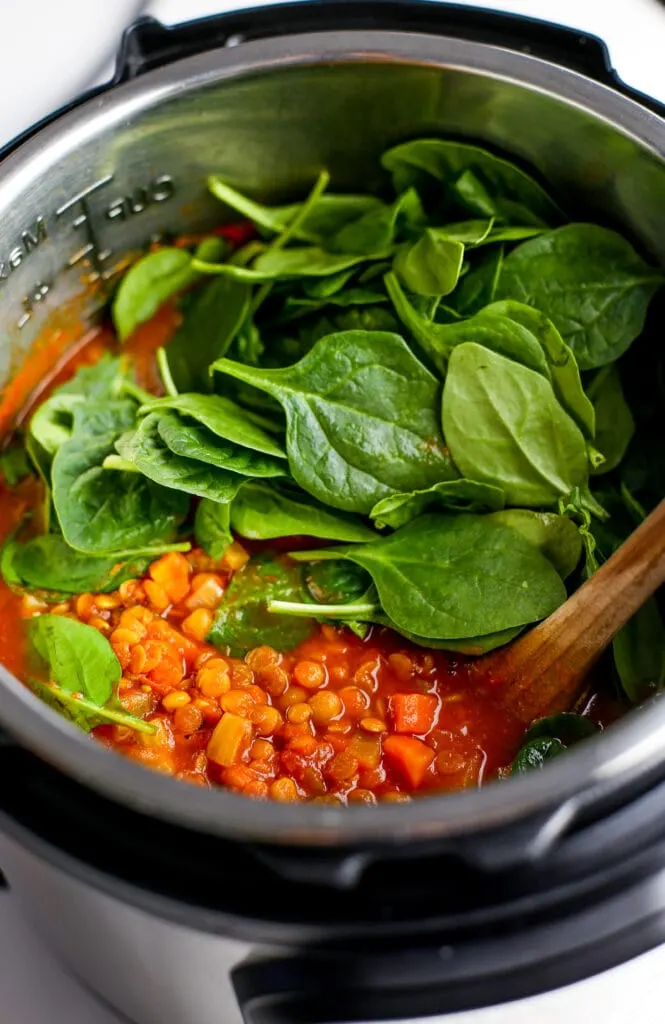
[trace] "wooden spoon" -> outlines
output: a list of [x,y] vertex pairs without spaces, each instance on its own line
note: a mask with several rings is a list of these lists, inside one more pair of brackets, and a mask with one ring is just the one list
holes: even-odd
[[497,692],[499,702],[506,711],[528,726],[534,719],[570,709],[583,688],[585,678],[597,660],[622,627],[665,580],[665,501],[664,499],[619,549],[552,615],[504,650],[483,660],[497,682],[503,681]]

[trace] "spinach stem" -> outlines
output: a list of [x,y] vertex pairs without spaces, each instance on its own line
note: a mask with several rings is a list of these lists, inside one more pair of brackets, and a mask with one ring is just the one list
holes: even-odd
[[172,376],[165,347],[159,347],[156,354],[157,364],[159,372],[166,394],[172,397],[177,397],[179,393]]
[[[271,253],[282,249],[302,224],[308,214],[318,201],[330,182],[330,174],[324,170],[319,173],[316,183],[296,214],[287,226],[267,247],[266,253]],[[271,292],[274,282],[269,280],[260,286],[252,301],[246,319],[252,318]]]
[[300,561],[304,562],[313,561],[320,561],[342,559],[346,558],[346,548],[334,548],[304,551],[293,551],[288,553],[288,557],[295,561]]
[[147,404],[153,401],[155,396],[146,391],[133,382],[125,378],[121,381],[119,389],[121,393],[133,398],[143,405]]
[[138,473],[140,472],[134,464],[124,459],[119,454],[109,454],[104,460],[101,467],[106,470],[111,470]]
[[379,606],[373,603],[352,603],[339,605],[329,604],[314,604],[273,600],[269,600],[266,607],[270,613],[306,617],[342,619],[363,619],[372,616],[379,610]]

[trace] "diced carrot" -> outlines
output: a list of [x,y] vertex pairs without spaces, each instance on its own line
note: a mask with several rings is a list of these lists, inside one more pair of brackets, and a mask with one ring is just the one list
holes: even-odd
[[210,760],[224,767],[229,767],[239,763],[243,755],[250,745],[253,735],[253,726],[248,720],[232,713],[226,711],[217,724],[207,745],[207,754]]
[[183,600],[189,590],[189,577],[190,569],[188,561],[182,554],[175,552],[170,552],[151,564],[149,572],[152,580],[160,586],[167,595],[171,603],[176,604]]
[[185,602],[186,607],[191,611],[201,608],[206,608],[212,610],[216,609],[224,593],[224,588],[220,579],[216,574],[200,573],[192,580],[190,593]]
[[427,734],[434,724],[438,703],[437,697],[431,694],[415,693],[396,693],[389,699],[394,722],[394,728],[397,733],[418,734]]
[[412,736],[390,736],[384,740],[384,749],[386,756],[397,769],[401,771],[410,785],[415,788],[421,785],[427,770],[435,757],[435,752],[422,741]]

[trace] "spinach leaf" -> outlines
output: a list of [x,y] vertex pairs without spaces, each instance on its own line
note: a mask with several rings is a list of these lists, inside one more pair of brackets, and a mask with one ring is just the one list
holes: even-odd
[[416,294],[427,296],[445,296],[453,292],[459,280],[464,256],[464,244],[448,238],[443,231],[428,228],[415,243],[405,245],[397,252],[394,262],[394,270],[408,288]]
[[592,369],[613,361],[623,354],[642,331],[649,301],[665,281],[662,272],[646,264],[625,238],[610,230],[593,224],[571,224],[526,242],[516,248],[505,259],[499,285],[498,298],[511,298],[535,307],[553,322],[573,352],[582,370]]
[[31,465],[25,447],[21,446],[11,447],[0,453],[0,472],[7,486],[12,489],[24,479],[31,475]]
[[257,481],[247,483],[238,494],[231,507],[231,523],[233,530],[241,536],[254,540],[261,540],[301,535],[341,541],[360,542],[371,540],[375,535],[373,530],[351,515],[333,511],[301,492],[267,484]]
[[153,734],[156,728],[154,724],[143,720],[119,708],[102,706],[83,697],[77,696],[52,683],[46,684],[32,679],[29,685],[38,697],[84,731],[88,732],[97,726],[110,723],[128,727],[145,734]]
[[524,741],[547,737],[556,738],[567,747],[598,733],[599,729],[597,725],[585,716],[571,712],[561,712],[547,717],[535,720],[524,735]]
[[286,469],[283,460],[234,444],[218,437],[206,428],[186,420],[173,411],[157,415],[157,428],[159,436],[170,451],[179,456],[251,477],[275,477],[284,476]]
[[482,312],[487,315],[505,316],[531,333],[541,345],[547,364],[554,391],[562,406],[575,421],[587,438],[593,438],[596,430],[594,405],[586,394],[582,385],[579,367],[572,351],[564,342],[554,324],[538,311],[522,303],[510,300],[500,301],[496,302]]
[[[123,276],[113,301],[112,310],[113,319],[118,336],[123,342],[131,335],[138,325],[152,318],[165,301],[197,282],[201,274],[192,267],[192,254],[184,248],[163,247],[142,257]],[[214,260],[220,256],[224,248],[223,240],[210,237],[197,247],[196,258],[205,261]]]
[[381,537],[369,544],[339,547],[316,552],[293,552],[291,557],[298,561],[346,558],[365,568],[373,579],[384,613],[398,629],[424,638],[452,640],[480,636],[521,626],[545,617],[565,600],[565,589],[556,571],[546,558],[517,532],[489,517],[462,513],[455,515],[426,515],[414,520],[388,537]]
[[246,366],[223,359],[214,364],[214,368],[270,394],[283,405],[287,419],[287,451],[292,476],[302,488],[329,506],[363,514],[369,513],[378,500],[392,492],[421,488],[457,475],[443,442],[437,420],[438,383],[396,334],[361,332],[343,332],[321,339],[300,362],[289,368],[267,370]]
[[56,392],[37,408],[30,421],[29,428],[30,436],[37,443],[44,454],[49,465],[52,457],[60,446],[71,438],[73,427],[73,412],[76,405],[86,400],[84,395],[71,394]]
[[194,528],[194,535],[196,543],[203,548],[210,557],[217,561],[221,560],[226,550],[233,540],[230,523],[231,502],[222,503],[203,498],[198,504],[195,515]]
[[80,367],[71,379],[60,385],[54,393],[58,395],[75,395],[90,399],[105,401],[119,397],[124,375],[121,358],[104,355],[93,365]]
[[[380,200],[370,195],[345,195],[325,194],[320,197],[294,232],[294,238],[323,245],[346,225],[383,206]],[[208,180],[209,189],[215,197],[259,226],[273,233],[280,234],[288,228],[301,210],[302,202],[279,206],[266,206],[243,195],[218,176],[211,176]]]
[[313,619],[271,614],[266,606],[269,600],[281,600],[301,602],[307,599],[302,577],[302,567],[290,564],[288,559],[267,555],[251,558],[233,578],[216,613],[214,621],[207,638],[208,642],[234,656],[241,656],[251,649],[264,644],[286,651],[304,641],[311,634],[314,624]]
[[504,246],[499,245],[488,253],[482,260],[474,263],[466,274],[462,277],[458,286],[453,294],[449,299],[449,303],[458,315],[464,317],[469,317],[479,312],[494,301],[497,295],[504,259],[505,251]]
[[561,223],[561,211],[537,182],[513,164],[473,145],[436,139],[420,139],[393,147],[382,156],[382,164],[392,175],[394,188],[399,193],[413,186],[425,197],[432,194],[434,184],[438,210],[444,215],[458,211],[469,211],[475,216],[496,218],[499,223],[537,226]]
[[550,379],[548,366],[541,344],[533,332],[511,317],[506,310],[490,305],[469,319],[447,324],[438,324],[420,315],[410,303],[394,275],[389,273],[385,279],[387,289],[400,319],[419,345],[441,374],[445,375],[449,358],[456,346],[473,341],[520,363]]
[[582,538],[576,525],[568,516],[522,509],[508,509],[493,513],[489,518],[517,531],[546,557],[555,568],[562,579],[566,579],[575,569],[579,563],[582,552]]
[[563,753],[572,745],[597,733],[598,729],[592,721],[578,714],[565,712],[535,721],[525,734],[522,746],[512,765],[512,774],[521,774],[544,767],[545,762]]
[[28,628],[30,639],[35,649],[48,666],[50,679],[63,689],[72,693],[80,693],[97,704],[104,704],[111,698],[122,676],[121,666],[108,640],[97,630],[76,620],[57,615],[41,615],[29,620]]
[[116,441],[116,448],[122,458],[132,465],[149,480],[166,488],[224,503],[231,501],[246,478],[238,473],[189,458],[174,454],[165,444],[160,436],[159,426],[161,417],[153,412],[145,417],[136,430],[125,433]]
[[372,584],[369,574],[359,566],[353,563],[344,561],[325,561],[302,566],[305,585],[313,601],[320,605],[344,605],[360,599],[367,594]]
[[382,260],[392,256],[393,246],[388,246],[369,254],[357,254],[346,252],[330,252],[317,246],[299,246],[262,253],[255,261],[251,273],[254,277],[248,280],[264,281],[295,277],[318,277],[336,274],[359,265],[368,259]]
[[504,491],[507,504],[530,507],[550,505],[588,479],[588,465],[586,445],[580,430],[559,404],[549,382],[541,375],[478,344],[467,342],[454,349],[450,358],[443,396],[443,428],[454,462],[465,477],[499,487]]
[[141,576],[149,564],[148,559],[138,559],[123,564],[112,558],[85,555],[71,548],[59,534],[47,534],[15,545],[12,557],[13,582],[22,587],[73,594],[88,592],[102,593],[114,590],[125,580]]
[[52,466],[53,502],[64,539],[71,547],[88,554],[110,554],[118,559],[145,553],[157,554],[170,547],[176,536],[178,527],[188,512],[189,502],[185,496],[157,487],[140,475],[132,472],[108,472],[102,468],[104,459],[115,452],[115,443],[120,434],[134,426],[135,403],[119,400],[100,406],[96,403],[79,403],[74,410],[74,431],[71,439],[57,449]]
[[206,392],[211,390],[211,378],[208,372],[209,365],[216,359],[225,355],[247,316],[251,295],[250,285],[225,278],[220,278],[212,281],[200,290],[188,308],[183,321],[167,349],[168,364],[173,381],[180,392],[198,390]]
[[342,227],[328,243],[326,247],[331,251],[336,252],[361,254],[369,258],[374,258],[376,253],[386,251],[394,244],[401,219],[405,220],[408,227],[415,232],[426,228],[426,222],[419,199],[415,190],[405,190],[390,206],[381,204],[376,208],[367,212],[356,220]]
[[276,440],[254,422],[250,414],[226,397],[214,395],[204,395],[192,393],[166,397],[147,403],[139,410],[139,415],[174,411],[197,422],[218,437],[249,449],[279,458],[284,458],[284,452]]
[[390,495],[377,503],[371,511],[371,517],[380,528],[387,527],[397,529],[436,505],[446,509],[471,512],[481,512],[502,509],[505,503],[505,496],[500,489],[490,485],[461,478],[455,480],[443,481],[425,490]]
[[635,431],[635,421],[624,396],[618,371],[613,365],[600,370],[589,387],[589,395],[594,404],[596,422],[595,445],[604,457],[604,462],[592,471],[597,474],[603,474],[616,468],[624,458]]
[[542,769],[548,761],[566,752],[567,748],[560,740],[554,737],[539,737],[531,740],[522,746],[511,766],[511,773],[515,775],[521,775],[537,769]]
[[613,642],[613,650],[614,662],[621,685],[628,698],[636,705],[665,684],[665,630],[656,599],[651,597],[619,632]]

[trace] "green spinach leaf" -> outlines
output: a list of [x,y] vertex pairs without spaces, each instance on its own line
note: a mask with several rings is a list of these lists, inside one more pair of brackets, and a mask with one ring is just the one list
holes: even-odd
[[108,640],[94,628],[76,620],[57,615],[41,615],[29,620],[29,637],[35,649],[48,666],[50,679],[63,689],[72,693],[80,693],[97,704],[104,704],[111,698],[120,680],[122,673],[120,664]]
[[62,533],[68,545],[86,554],[111,555],[118,559],[168,550],[176,538],[178,527],[188,513],[189,501],[185,496],[156,486],[141,475],[131,472],[110,472],[103,469],[104,460],[115,452],[115,443],[121,433],[134,427],[136,405],[132,402],[119,400],[101,406],[96,403],[79,403],[74,410],[74,431],[71,439],[59,447],[54,457],[52,470],[53,502]]
[[360,542],[371,540],[375,535],[374,531],[356,518],[342,512],[332,511],[302,492],[256,481],[246,483],[231,505],[231,523],[233,530],[241,536],[254,540],[262,540],[302,535],[339,541]]
[[613,651],[614,661],[622,688],[630,700],[636,704],[665,685],[665,627],[655,598],[650,598],[619,632],[613,642]]
[[578,566],[582,552],[582,538],[579,530],[573,521],[565,515],[521,509],[506,509],[492,514],[490,518],[517,531],[546,557],[554,567],[562,579],[566,579]]
[[264,644],[286,651],[307,639],[314,627],[314,620],[284,615],[272,615],[267,608],[268,600],[304,601],[306,597],[302,576],[302,567],[293,565],[285,558],[263,555],[251,559],[233,578],[218,609],[207,640],[221,650],[228,650],[232,656],[243,656],[248,650]]
[[449,295],[456,287],[460,276],[464,254],[464,246],[460,241],[450,240],[442,230],[428,228],[415,243],[404,245],[397,253],[394,262],[395,272],[412,292],[420,295],[433,297]]
[[580,430],[559,404],[549,382],[540,374],[478,344],[468,342],[455,347],[450,358],[443,396],[443,428],[454,462],[465,477],[499,487],[504,491],[507,504],[530,507],[551,505],[578,485],[585,483],[589,472],[586,444]]
[[379,538],[370,544],[338,547],[317,552],[293,552],[291,557],[297,560],[349,559],[367,570],[374,581],[385,616],[401,631],[436,640],[465,639],[522,626],[546,617],[565,600],[566,592],[560,577],[547,559],[516,531],[485,516],[462,513],[457,515],[429,514],[414,520],[390,536]]
[[84,731],[87,732],[100,725],[111,723],[131,728],[140,733],[151,734],[155,732],[155,725],[118,708],[99,705],[83,697],[77,696],[54,684],[46,684],[32,679],[29,686],[42,700]]
[[217,561],[221,560],[226,550],[233,540],[233,536],[231,532],[230,517],[231,502],[222,503],[203,498],[198,504],[195,515],[194,528],[194,534],[196,543],[203,548],[210,557]]
[[218,437],[240,446],[278,458],[284,458],[284,452],[276,440],[261,427],[256,424],[250,414],[226,397],[191,393],[157,399],[144,405],[139,411],[140,415],[152,413],[162,414],[167,411],[174,411],[197,422]]
[[388,527],[396,530],[434,506],[457,511],[480,512],[502,509],[505,503],[505,496],[500,489],[490,485],[461,478],[455,480],[443,481],[425,490],[390,495],[377,503],[371,511],[371,517],[380,528]]
[[167,353],[168,365],[173,380],[179,392],[201,391],[206,392],[211,390],[211,378],[207,369],[213,361],[225,355],[247,316],[251,297],[250,285],[225,278],[220,278],[210,282],[198,292],[186,312],[183,322],[168,346]]
[[561,211],[537,182],[513,164],[473,145],[436,139],[420,139],[396,146],[383,154],[382,165],[392,173],[394,189],[399,193],[413,186],[426,198],[434,193],[437,211],[444,215],[468,211],[475,216],[496,218],[498,223],[541,226],[561,223]]
[[279,477],[285,475],[286,468],[283,460],[235,444],[220,438],[204,427],[183,418],[175,412],[168,411],[158,415],[157,428],[159,436],[170,451],[179,456],[238,473],[250,477]]
[[28,455],[24,446],[14,446],[0,452],[0,472],[7,486],[11,489],[15,488],[21,481],[31,475],[31,465]]
[[79,594],[86,592],[102,593],[114,590],[125,580],[141,576],[149,564],[148,559],[139,559],[124,563],[111,558],[85,555],[71,548],[59,534],[46,534],[21,543],[16,543],[12,556],[13,582],[23,588],[53,591],[59,593]]
[[132,465],[149,480],[166,488],[224,503],[230,502],[247,478],[238,473],[173,453],[162,440],[159,429],[161,417],[153,412],[145,417],[136,430],[125,433],[116,441],[116,448],[122,458]]
[[270,370],[249,367],[223,359],[214,364],[214,368],[270,394],[282,404],[287,418],[287,450],[292,476],[302,488],[327,505],[367,515],[378,501],[393,491],[414,490],[457,475],[441,437],[436,410],[440,386],[399,337],[388,333],[346,332],[322,338],[300,362],[289,368]]
[[505,258],[497,297],[515,299],[536,308],[553,322],[573,352],[582,370],[597,368],[615,360],[624,353],[643,329],[648,305],[652,297],[665,281],[663,274],[643,261],[627,240],[613,231],[593,224],[571,224],[523,243]]
[[560,740],[554,737],[540,737],[531,740],[523,745],[512,764],[511,771],[512,775],[521,775],[545,767],[546,762],[566,752],[567,748]]
[[596,422],[595,445],[604,457],[604,462],[592,471],[597,474],[603,474],[614,469],[622,462],[635,431],[635,422],[631,411],[625,399],[618,370],[613,365],[600,370],[589,387],[589,395],[594,404]]
[[[164,247],[141,257],[123,276],[115,296],[112,307],[113,320],[120,340],[124,341],[131,335],[138,325],[152,318],[165,301],[196,283],[201,274],[192,267],[192,254],[184,248]],[[224,248],[222,239],[211,238],[203,241],[197,248],[196,257],[203,261],[212,261],[220,256]]]

